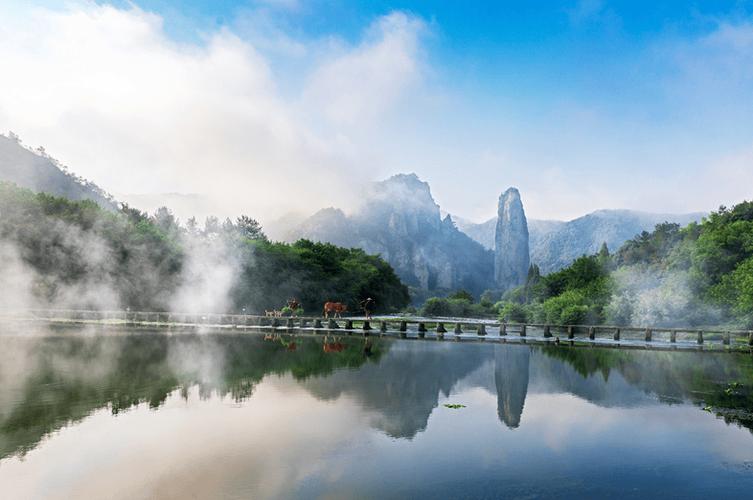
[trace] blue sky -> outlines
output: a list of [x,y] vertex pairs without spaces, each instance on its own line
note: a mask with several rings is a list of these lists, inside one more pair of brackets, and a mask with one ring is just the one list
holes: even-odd
[[[65,68],[55,68],[64,84],[40,90],[56,99],[36,122],[0,96],[0,127],[18,132],[31,145],[43,144],[76,170],[118,193],[186,192],[223,200],[222,183],[209,183],[187,159],[202,158],[209,164],[228,164],[225,179],[261,186],[278,181],[267,172],[277,169],[293,187],[299,177],[312,176],[299,187],[301,194],[318,181],[320,189],[302,205],[255,195],[247,208],[268,217],[289,210],[309,211],[324,205],[353,204],[353,197],[328,195],[330,183],[341,192],[357,191],[351,184],[412,170],[429,182],[442,208],[479,221],[493,214],[497,195],[510,185],[519,186],[530,215],[542,218],[570,218],[598,208],[630,208],[666,212],[706,210],[752,197],[753,165],[753,2],[663,2],[576,0],[557,2],[372,2],[299,0],[197,1],[138,0],[134,2],[9,3],[4,10],[22,25],[40,15],[49,23],[48,46],[66,46],[85,72],[105,59],[108,75],[124,71],[118,81],[138,79],[132,86],[93,99],[103,108],[91,110],[100,144],[128,150],[112,155],[146,167],[143,173],[101,167],[105,146],[79,145],[93,130],[78,130],[71,116],[82,113],[81,77],[67,77]],[[152,127],[148,116],[137,121],[131,105],[118,112],[123,96],[138,99],[138,92],[177,122],[174,128],[166,117]],[[173,156],[122,130],[124,123],[144,123],[150,137],[172,152],[201,143],[202,150]],[[50,65],[51,58],[18,42],[19,34],[0,31],[0,47]],[[157,63],[188,77],[169,76],[149,87],[145,76]],[[175,81],[185,82],[186,103],[162,106],[174,98]],[[187,117],[226,125],[183,130]],[[257,137],[275,137],[245,150],[244,127]],[[226,67],[212,47],[226,47],[236,59]],[[139,41],[132,49],[111,41],[120,32]],[[254,114],[273,113],[266,119],[250,120],[241,110]],[[21,95],[29,84],[19,78],[17,94]],[[219,60],[227,76],[212,72]],[[188,68],[203,76],[196,85]],[[92,44],[105,47],[94,54]]]

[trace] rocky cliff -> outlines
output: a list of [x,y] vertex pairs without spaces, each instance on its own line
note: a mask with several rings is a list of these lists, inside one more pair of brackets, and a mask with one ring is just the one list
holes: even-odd
[[429,186],[414,174],[400,174],[373,185],[365,192],[363,206],[350,215],[333,208],[321,210],[287,233],[285,239],[290,241],[300,238],[329,242],[341,246],[361,248],[370,254],[379,254],[390,263],[402,280],[413,288],[415,299],[465,288],[476,295],[493,286],[492,279],[494,262],[492,253],[457,229],[451,217],[441,218],[439,207],[432,196]]
[[495,280],[497,287],[502,290],[508,290],[525,283],[530,261],[528,227],[519,191],[515,188],[510,188],[501,195],[499,199],[497,220],[495,236]]

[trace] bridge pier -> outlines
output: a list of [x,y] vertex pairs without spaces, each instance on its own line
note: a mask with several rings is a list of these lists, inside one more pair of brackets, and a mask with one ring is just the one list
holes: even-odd
[[418,326],[418,337],[421,338],[425,338],[425,334],[427,331],[426,327],[424,322],[420,322]]
[[620,328],[615,328],[615,330],[613,336],[613,340],[618,341],[620,341],[621,335],[621,333]]

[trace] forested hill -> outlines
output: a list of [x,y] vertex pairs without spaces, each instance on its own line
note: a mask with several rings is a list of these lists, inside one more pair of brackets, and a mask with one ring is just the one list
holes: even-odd
[[42,149],[32,151],[22,146],[17,136],[11,134],[7,137],[0,134],[0,181],[8,181],[36,192],[43,192],[64,197],[71,200],[92,200],[102,207],[111,210],[118,210],[118,204],[113,198],[97,185],[79,177],[66,170],[64,166],[48,155]]
[[0,308],[11,309],[55,307],[68,308],[119,308],[203,312],[255,312],[282,307],[290,297],[298,297],[307,313],[320,313],[323,302],[330,300],[346,302],[352,311],[367,296],[374,297],[379,310],[386,312],[404,308],[409,302],[408,291],[387,263],[362,251],[302,240],[292,244],[269,242],[256,221],[247,217],[222,223],[211,217],[202,229],[191,219],[183,228],[167,209],[160,209],[152,217],[127,206],[116,212],[103,209],[91,200],[73,201],[0,182]]
[[644,232],[627,242],[612,255],[605,246],[598,254],[579,258],[571,265],[557,272],[542,276],[537,268],[532,267],[527,284],[508,294],[500,306],[503,319],[518,321],[541,321],[564,324],[597,323],[667,326],[716,325],[745,328],[753,327],[753,202],[743,202],[731,208],[722,207],[698,223],[692,223],[685,227],[669,223],[659,224],[653,232]]

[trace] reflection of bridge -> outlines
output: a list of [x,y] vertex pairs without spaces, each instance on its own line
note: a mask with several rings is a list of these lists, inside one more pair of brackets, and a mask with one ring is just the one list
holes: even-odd
[[310,334],[338,332],[349,335],[390,335],[405,338],[442,340],[448,338],[459,340],[476,340],[522,342],[563,343],[634,347],[711,348],[717,347],[747,349],[753,348],[753,331],[654,327],[635,327],[592,325],[562,325],[505,323],[468,319],[464,321],[426,318],[414,319],[386,317],[369,320],[362,318],[280,317],[228,314],[194,314],[159,312],[122,311],[46,310],[31,310],[20,312],[0,314],[0,319],[64,325],[86,324],[107,327],[136,327],[178,330],[215,329],[247,331],[276,329],[289,333],[306,333]]

